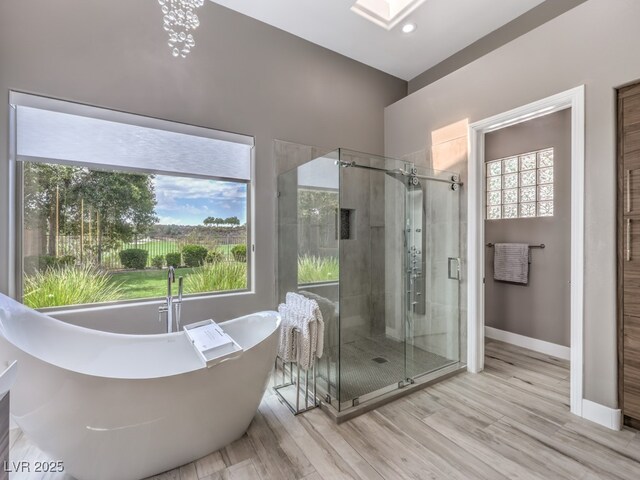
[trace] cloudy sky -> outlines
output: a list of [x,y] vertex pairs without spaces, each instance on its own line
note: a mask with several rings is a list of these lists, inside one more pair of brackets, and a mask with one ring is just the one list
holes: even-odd
[[236,216],[240,219],[241,224],[246,223],[246,200],[247,184],[181,177],[157,175],[154,180],[157,201],[156,212],[161,224],[202,225],[203,220],[209,216],[226,218]]

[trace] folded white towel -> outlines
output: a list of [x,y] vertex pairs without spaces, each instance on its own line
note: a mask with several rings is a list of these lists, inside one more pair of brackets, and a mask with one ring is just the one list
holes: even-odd
[[284,304],[279,304],[278,311],[281,317],[281,324],[279,346],[278,355],[285,363],[296,361],[296,345],[294,341],[294,331],[297,327],[297,321],[293,311]]
[[303,342],[303,348],[308,342],[310,351],[309,353],[319,358],[323,355],[324,339],[324,322],[322,314],[317,301],[296,293],[289,292],[286,296],[286,303],[301,314],[298,318],[299,320],[299,327],[302,331],[305,342]]
[[527,244],[505,243],[496,243],[494,246],[494,280],[524,284],[528,284],[529,264],[529,247]]
[[[320,309],[316,301],[308,299],[301,295],[291,292],[286,295],[286,304],[279,305],[278,309],[282,319],[282,323],[279,350],[279,354],[283,361],[295,361],[305,370],[313,366],[314,359],[322,356],[324,344],[324,323]],[[299,333],[294,335],[294,329]]]

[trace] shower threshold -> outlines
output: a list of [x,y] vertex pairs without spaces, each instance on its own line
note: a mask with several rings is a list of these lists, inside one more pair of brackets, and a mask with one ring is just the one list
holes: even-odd
[[399,382],[399,384],[386,387],[359,397],[352,402],[344,402],[340,411],[332,404],[320,399],[319,406],[334,422],[338,424],[356,417],[407,395],[451,377],[466,370],[466,364],[461,362],[454,362],[436,370],[414,377],[408,382]]

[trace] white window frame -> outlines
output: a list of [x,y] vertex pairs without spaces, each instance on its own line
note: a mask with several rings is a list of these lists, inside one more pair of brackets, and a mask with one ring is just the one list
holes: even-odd
[[[9,156],[11,199],[10,237],[16,241],[10,253],[15,260],[9,267],[10,282],[9,295],[21,301],[23,294],[23,235],[24,221],[23,217],[24,177],[23,167],[24,161],[65,165],[71,163],[53,159],[19,158],[17,154],[17,106],[23,106],[135,125],[150,128],[238,143],[250,146],[250,179],[246,181],[221,177],[197,175],[188,175],[151,169],[134,168],[130,169],[106,165],[72,162],[75,166],[124,172],[180,176],[246,183],[247,187],[246,207],[247,243],[247,288],[242,290],[219,292],[205,292],[185,295],[185,298],[209,298],[243,294],[255,294],[255,246],[253,242],[255,225],[254,213],[255,173],[255,138],[251,136],[180,123],[166,120],[113,110],[14,91],[9,91]],[[133,304],[156,304],[160,299],[153,297],[109,302],[59,306],[41,309],[46,312],[57,312]]]

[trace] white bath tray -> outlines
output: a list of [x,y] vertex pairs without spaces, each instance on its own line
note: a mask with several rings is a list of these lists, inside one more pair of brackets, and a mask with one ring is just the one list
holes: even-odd
[[210,319],[203,321],[183,326],[183,328],[192,345],[200,357],[204,362],[208,368],[223,362],[229,360],[239,357],[243,352],[242,348],[232,337],[225,333],[217,323]]

